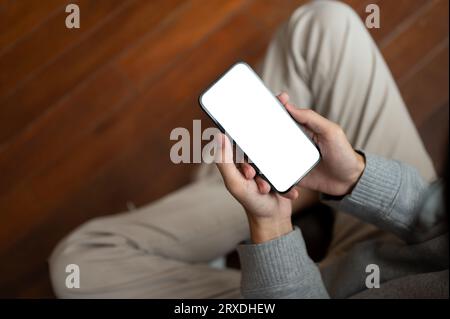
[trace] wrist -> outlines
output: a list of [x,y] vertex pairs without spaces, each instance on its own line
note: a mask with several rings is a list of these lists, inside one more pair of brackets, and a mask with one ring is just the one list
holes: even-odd
[[365,159],[364,155],[359,152],[355,151],[355,156],[356,158],[354,172],[351,177],[349,182],[347,194],[351,193],[351,192],[358,182],[364,171],[365,167]]
[[248,213],[248,218],[250,230],[251,240],[254,244],[258,244],[266,242],[290,233],[293,229],[291,218],[287,218],[271,217],[255,217]]

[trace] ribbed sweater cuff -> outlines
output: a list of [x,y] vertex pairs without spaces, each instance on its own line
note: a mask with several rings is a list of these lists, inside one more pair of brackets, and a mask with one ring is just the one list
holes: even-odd
[[300,229],[297,228],[288,234],[262,244],[248,244],[238,246],[238,252],[240,257],[242,272],[242,285],[247,290],[254,290],[287,284],[301,276],[313,263],[307,254],[305,244]]
[[330,205],[370,222],[374,219],[379,218],[384,218],[383,214],[379,215],[373,215],[374,211],[386,214],[390,212],[401,185],[401,166],[397,161],[385,159],[375,155],[369,154],[365,154],[366,162],[366,167],[360,179],[350,194],[337,201],[332,197],[326,195],[322,195],[322,199],[330,204]]

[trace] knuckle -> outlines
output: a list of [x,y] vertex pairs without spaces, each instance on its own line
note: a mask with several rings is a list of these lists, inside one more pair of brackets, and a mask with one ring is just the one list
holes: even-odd
[[343,131],[342,130],[340,126],[336,124],[331,122],[327,130],[327,132],[328,138],[333,140],[338,139],[341,137]]
[[338,139],[340,139],[345,136],[344,130],[340,126],[336,124],[333,131],[333,135]]

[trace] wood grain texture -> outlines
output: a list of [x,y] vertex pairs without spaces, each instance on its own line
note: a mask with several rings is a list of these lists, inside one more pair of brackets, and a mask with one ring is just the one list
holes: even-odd
[[[197,106],[197,94],[235,60],[245,60],[254,66],[260,62],[271,36],[296,7],[305,2],[301,0],[185,0],[125,0],[79,0],[82,16],[82,29],[68,31],[64,26],[64,1],[45,0],[41,1],[23,0],[0,3],[0,142],[0,209],[2,216],[0,233],[0,297],[53,297],[49,280],[46,260],[56,243],[71,230],[90,218],[127,210],[127,202],[140,206],[159,198],[189,183],[196,167],[192,165],[172,165],[169,159],[170,131],[177,126],[191,128],[193,119],[202,119],[202,126],[212,125]],[[364,20],[367,3],[377,3],[381,10],[381,29],[370,31],[392,70],[413,118],[438,170],[442,173],[444,149],[448,142],[448,0],[401,0],[345,0]]]
[[[33,73],[43,68],[64,52],[74,46],[94,29],[100,23],[116,10],[122,1],[118,0],[97,0],[95,3],[90,0],[80,0],[77,3],[83,12],[83,28],[79,30],[70,30],[59,27],[64,24],[67,13],[63,10],[59,10],[31,32],[25,37],[12,46],[4,50],[0,56],[0,68],[2,71],[0,75],[0,101],[9,94],[12,94],[13,90],[29,78],[33,76]],[[15,3],[23,3],[19,1]],[[9,26],[6,30],[10,30]]]
[[449,50],[448,39],[443,41],[441,45],[437,47],[437,50],[431,52],[416,69],[413,75],[411,75],[406,79],[400,83],[400,88],[402,95],[415,123],[419,128],[423,123],[443,105],[449,100],[449,80],[448,75],[441,70],[448,70],[449,66]]
[[34,121],[41,114],[45,112],[60,98],[76,85],[80,84],[82,80],[124,49],[125,43],[131,45],[143,35],[156,29],[182,1],[175,0],[136,1],[130,0],[122,4],[122,10],[108,19],[97,30],[78,45],[60,56],[56,60],[25,84],[16,89],[14,93],[4,100],[0,109],[0,145],[8,139],[24,129]]
[[26,0],[16,1],[4,0],[0,5],[0,52],[4,49],[9,47],[26,36],[31,34],[34,28],[43,23],[56,12],[63,11],[65,6],[70,1],[52,0],[42,1]]
[[416,18],[411,20],[407,21],[407,26],[397,34],[392,37],[389,41],[382,49],[384,55],[390,67],[392,73],[396,79],[400,79],[408,70],[431,50],[442,42],[446,38],[448,38],[448,19],[449,1],[446,0],[428,1],[426,7],[420,10]]

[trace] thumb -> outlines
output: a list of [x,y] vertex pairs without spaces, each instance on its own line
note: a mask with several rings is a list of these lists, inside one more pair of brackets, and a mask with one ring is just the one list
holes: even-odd
[[321,135],[325,134],[328,128],[332,122],[331,122],[317,113],[310,109],[301,109],[296,107],[290,103],[286,103],[285,106],[286,109],[295,120],[299,123],[305,126],[309,129],[314,133]]
[[216,135],[217,149],[215,160],[217,166],[222,176],[227,187],[231,188],[235,185],[243,182],[244,178],[234,163],[233,158],[233,151],[231,143],[228,137],[222,133]]

